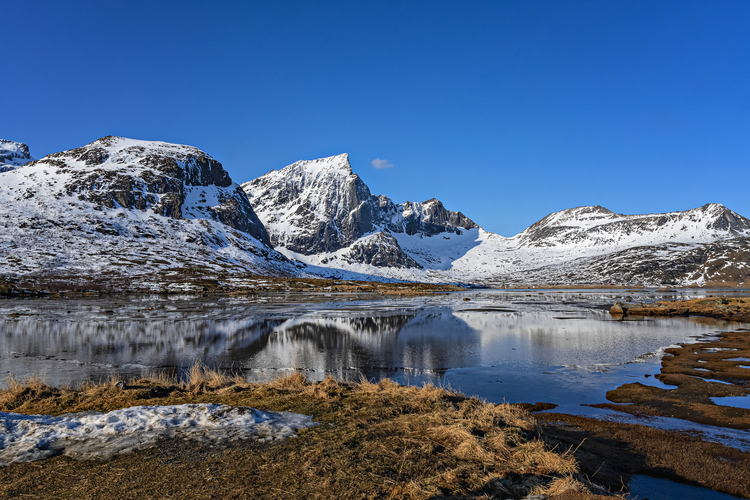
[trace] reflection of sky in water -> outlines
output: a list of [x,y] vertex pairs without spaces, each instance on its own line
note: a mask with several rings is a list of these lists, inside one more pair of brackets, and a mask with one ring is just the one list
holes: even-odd
[[663,295],[629,292],[512,292],[484,291],[413,298],[346,301],[333,297],[312,303],[308,297],[243,298],[157,297],[103,299],[11,300],[0,301],[0,365],[4,371],[21,377],[35,373],[56,386],[101,377],[116,372],[134,376],[149,368],[174,367],[181,370],[198,360],[227,369],[241,369],[252,379],[266,379],[296,368],[315,381],[330,375],[345,379],[389,377],[412,384],[431,380],[495,401],[602,402],[606,391],[631,380],[657,384],[643,375],[657,373],[663,348],[732,328],[715,321],[675,319],[653,319],[613,322],[605,309],[615,300],[651,301],[663,299]]
[[728,396],[726,397],[712,397],[711,399],[715,404],[723,406],[728,406],[746,409],[750,410],[750,396]]
[[678,483],[670,480],[642,475],[633,475],[628,485],[630,492],[624,497],[629,500],[643,499],[656,500],[682,500],[691,498],[705,500],[730,500],[740,498],[738,497],[714,491],[706,488]]

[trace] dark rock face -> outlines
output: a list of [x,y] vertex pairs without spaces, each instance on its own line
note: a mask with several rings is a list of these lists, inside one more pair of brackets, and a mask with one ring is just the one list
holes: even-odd
[[406,202],[400,205],[396,205],[386,196],[381,195],[373,198],[373,205],[381,210],[377,212],[377,221],[383,228],[396,233],[405,233],[409,235],[421,234],[427,236],[432,236],[446,232],[459,232],[460,228],[467,229],[478,227],[475,223],[461,213],[446,210],[441,202],[434,198],[420,203]]
[[421,268],[421,266],[405,253],[393,236],[384,232],[379,232],[353,244],[345,257],[355,262],[367,264],[378,267],[401,268]]
[[697,216],[699,214],[711,220],[706,226],[710,229],[726,231],[736,234],[750,230],[750,220],[734,212],[719,204],[707,204],[695,210]]
[[[440,201],[432,199],[422,203],[409,202],[399,205],[394,204],[388,197],[372,195],[368,187],[357,174],[353,173],[346,154],[317,160],[298,162],[279,171],[274,171],[242,185],[254,209],[268,229],[273,244],[306,255],[331,252],[350,246],[364,235],[380,231],[430,236],[445,232],[456,232],[478,226],[463,214],[446,210]],[[399,267],[417,265],[409,262],[407,255],[399,248],[390,258]],[[375,257],[369,250],[359,249],[350,258],[370,260]],[[400,251],[403,257],[394,257]]]
[[[146,143],[108,136],[83,147],[50,155],[36,162],[54,167],[57,173],[68,177],[64,189],[68,196],[76,196],[78,200],[88,202],[101,209],[127,208],[150,212],[175,219],[209,217],[230,227],[249,234],[269,246],[270,238],[240,187],[233,182],[220,163],[196,148],[159,143]],[[210,192],[216,195],[216,203],[207,203],[205,192]],[[196,194],[203,197],[186,206],[187,197]]]

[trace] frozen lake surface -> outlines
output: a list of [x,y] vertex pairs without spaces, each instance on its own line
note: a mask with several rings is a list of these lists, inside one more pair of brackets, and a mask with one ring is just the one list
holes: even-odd
[[423,297],[371,299],[348,295],[284,295],[255,297],[145,296],[137,297],[0,300],[0,364],[2,371],[20,378],[33,374],[56,386],[104,378],[115,373],[134,377],[150,371],[167,370],[180,374],[196,361],[228,370],[241,371],[251,380],[267,380],[297,369],[314,382],[329,375],[345,380],[391,378],[404,383],[434,382],[495,402],[548,402],[566,406],[605,402],[605,392],[627,382],[659,383],[644,376],[658,373],[664,348],[747,325],[722,323],[701,318],[612,320],[607,310],[615,300],[652,301],[679,295],[650,292],[525,290],[521,291],[485,290]]

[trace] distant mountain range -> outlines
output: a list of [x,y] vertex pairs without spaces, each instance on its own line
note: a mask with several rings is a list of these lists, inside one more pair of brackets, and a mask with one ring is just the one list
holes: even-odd
[[351,168],[347,154],[310,161],[301,161],[241,185],[256,213],[265,226],[276,249],[289,257],[311,265],[328,267],[332,276],[346,277],[346,271],[417,281],[458,282],[496,286],[563,284],[732,285],[750,284],[750,221],[721,205],[713,204],[682,212],[642,215],[621,215],[599,206],[572,208],[551,214],[514,237],[508,238],[486,231],[460,212],[449,211],[436,199],[395,204],[384,195],[375,196]]
[[215,158],[193,147],[108,136],[85,146],[33,160],[26,145],[0,139],[0,275],[5,279],[52,276],[113,278],[157,273],[163,277],[247,273],[277,276],[318,276],[464,283],[499,287],[554,284],[606,284],[662,286],[750,286],[750,221],[717,203],[682,212],[642,215],[619,215],[597,205],[554,212],[511,239],[484,230],[461,212],[447,210],[439,200],[397,203],[383,195],[373,195],[343,155],[297,163],[238,186]]

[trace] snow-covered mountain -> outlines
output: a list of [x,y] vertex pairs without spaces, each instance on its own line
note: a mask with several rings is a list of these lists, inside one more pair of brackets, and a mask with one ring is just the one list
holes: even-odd
[[298,270],[285,258],[271,248],[268,234],[252,209],[243,191],[215,159],[194,147],[108,136],[80,148],[53,154],[0,174],[0,274],[6,278],[77,276],[99,280],[149,274],[201,276],[232,271],[277,275],[298,274]]
[[[447,211],[439,200],[433,199],[420,203],[408,202],[397,205],[385,196],[374,196],[358,175],[353,173],[347,154],[310,161],[300,161],[279,171],[273,171],[242,186],[256,212],[266,226],[273,244],[283,248],[288,256],[338,255],[350,261],[375,267],[418,268],[422,266],[403,251],[394,235],[420,237],[444,234],[462,234],[465,230],[477,227],[475,223],[459,212]],[[325,256],[318,261],[326,265]]]
[[27,145],[22,143],[1,139],[0,140],[0,172],[3,172],[15,169],[17,167],[34,160],[31,156]]
[[460,212],[449,211],[436,199],[418,203],[395,204],[385,196],[375,196],[351,168],[347,154],[311,161],[301,161],[242,185],[255,211],[268,230],[271,240],[283,254],[309,264],[327,267],[332,276],[344,277],[351,271],[393,278],[438,282],[458,282],[505,286],[529,284],[595,283],[697,285],[750,284],[750,221],[721,205],[713,204],[682,212],[641,215],[621,215],[599,206],[573,208],[551,214],[510,239],[484,230]]
[[688,211],[645,215],[621,215],[599,206],[568,209],[551,214],[511,239],[484,230],[460,212],[448,211],[438,199],[397,204],[384,195],[375,196],[352,169],[347,155],[299,162],[240,186],[235,184],[219,162],[194,147],[108,136],[85,146],[33,160],[25,144],[0,140],[0,284],[17,281],[122,283],[124,287],[164,289],[165,282],[178,285],[211,277],[221,284],[249,274],[283,276],[316,275],[360,279],[366,276],[432,282],[456,282],[503,286],[574,283],[702,285],[750,285],[750,221],[723,206],[714,203]]

